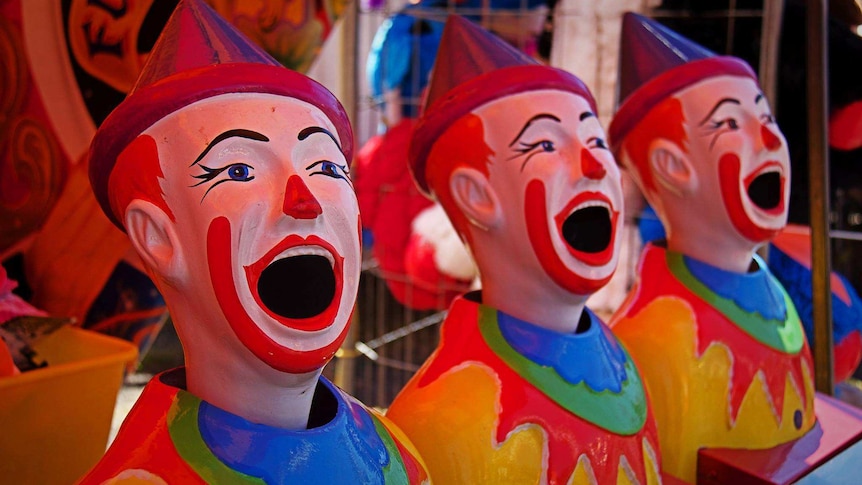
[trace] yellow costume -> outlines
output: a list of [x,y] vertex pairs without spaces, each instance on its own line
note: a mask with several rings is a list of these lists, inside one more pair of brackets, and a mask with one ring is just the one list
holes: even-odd
[[735,275],[649,244],[642,255],[639,271],[640,279],[627,300],[611,321],[610,326],[633,356],[644,376],[658,426],[664,471],[692,483],[696,477],[697,450],[702,447],[767,448],[800,437],[814,425],[812,360],[796,311],[783,289],[760,261],[761,267],[754,273]]

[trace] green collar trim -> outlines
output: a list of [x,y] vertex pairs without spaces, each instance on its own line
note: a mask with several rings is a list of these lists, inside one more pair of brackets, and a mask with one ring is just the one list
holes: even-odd
[[541,391],[553,401],[568,411],[595,425],[618,435],[633,435],[642,429],[647,417],[647,403],[641,378],[628,352],[626,352],[625,370],[628,378],[623,382],[621,391],[617,393],[607,390],[599,392],[593,391],[583,381],[573,385],[566,381],[552,368],[538,365],[517,352],[504,338],[499,328],[496,310],[480,304],[478,325],[483,339],[493,352],[521,377]]
[[237,471],[232,469],[218,459],[209,449],[200,433],[198,425],[198,413],[201,400],[189,393],[184,391],[179,391],[176,395],[175,400],[170,409],[167,418],[169,435],[179,455],[206,483],[214,485],[246,484],[251,485],[266,485],[263,480]]
[[396,443],[386,428],[373,413],[368,412],[374,424],[377,433],[384,445],[390,458],[389,463],[383,468],[384,480],[385,484],[409,485],[408,475],[399,450]]
[[786,306],[786,316],[783,322],[775,319],[767,319],[758,313],[753,313],[743,310],[732,300],[719,295],[710,289],[691,273],[684,262],[684,256],[680,253],[666,251],[666,262],[671,272],[684,286],[713,307],[744,332],[759,342],[775,350],[790,354],[796,354],[802,349],[805,339],[800,319],[793,303],[784,288],[778,285]]

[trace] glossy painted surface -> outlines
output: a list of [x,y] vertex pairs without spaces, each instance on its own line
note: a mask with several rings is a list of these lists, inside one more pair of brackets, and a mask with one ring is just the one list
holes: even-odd
[[[770,244],[768,262],[770,269],[787,290],[799,313],[809,341],[813,338],[811,256],[810,230],[807,226],[789,225]],[[833,361],[835,382],[840,382],[851,376],[862,359],[862,301],[855,289],[843,275],[833,271],[830,276],[833,334]]]
[[[305,372],[322,367],[332,356],[343,339],[358,286],[359,264],[358,207],[335,130],[321,110],[301,101],[269,94],[226,94],[203,100],[169,115],[148,129],[139,139],[154,139],[163,178],[159,181],[170,217],[152,215],[174,239],[166,241],[172,258],[162,258],[164,248],[148,248],[145,241],[136,241],[138,250],[157,251],[148,260],[162,275],[162,285],[169,280],[173,285],[164,291],[179,302],[194,294],[195,319],[205,318],[210,325],[184,325],[182,318],[176,323],[185,342],[201,341],[227,324],[239,340],[213,340],[208,351],[225,356],[240,356],[239,342],[271,367],[284,371]],[[275,287],[291,288],[291,280],[304,282],[278,299],[271,297]],[[115,205],[135,195],[114,192]],[[126,152],[122,153],[115,174],[124,168]],[[155,206],[138,204],[142,211],[153,211]],[[298,185],[303,190],[290,190],[291,184]],[[193,160],[191,165],[176,160]]]
[[[361,238],[358,202],[347,170],[352,156],[352,132],[344,110],[331,93],[311,79],[282,67],[199,0],[183,0],[169,21],[133,93],[103,122],[91,148],[90,179],[104,210],[124,229],[164,297],[183,347],[186,366],[180,382],[152,384],[157,390],[145,396],[120,429],[116,443],[89,480],[143,478],[157,481],[288,483],[293,481],[383,483],[392,475],[395,483],[418,483],[426,478],[419,458],[406,465],[395,460],[403,446],[376,433],[386,427],[331,385],[319,386],[321,372],[345,338],[359,284]],[[348,425],[327,440],[320,435],[346,421]]]
[[[682,255],[649,244],[642,256],[639,268],[639,278],[627,301],[611,321],[611,327],[638,363],[651,396],[656,396],[652,403],[659,430],[664,472],[693,483],[696,475],[697,451],[700,447],[768,448],[804,435],[814,424],[812,361],[800,322],[787,295],[773,277],[764,270],[740,276],[717,268],[711,268],[712,278],[696,278],[690,268],[695,265]],[[784,301],[782,319],[768,319],[757,306],[774,306],[774,299],[752,300],[747,298],[751,290],[741,291],[755,284]],[[700,272],[709,270],[700,262]]]
[[426,109],[414,132],[409,160],[418,186],[436,197],[476,261],[481,279],[482,293],[456,299],[444,323],[440,346],[392,403],[388,415],[409,435],[425,459],[433,479],[442,483],[659,483],[659,459],[655,426],[639,372],[612,334],[583,306],[588,296],[604,285],[615,271],[619,255],[623,203],[620,172],[608,148],[592,96],[580,80],[565,71],[539,65],[464,18],[450,17],[444,30]]
[[545,330],[462,297],[455,300],[443,325],[441,346],[396,399],[386,414],[408,434],[421,452],[435,481],[446,483],[634,483],[658,483],[658,452],[655,429],[637,372],[629,358],[598,318],[589,313],[590,329],[574,335]]
[[[604,142],[605,134],[588,101],[576,94],[552,90],[535,90],[511,95],[491,102],[473,111],[484,127],[484,142],[493,155],[487,166],[489,190],[498,202],[497,212],[490,221],[501,239],[493,250],[508,256],[496,261],[495,275],[508,275],[507,281],[517,278],[525,287],[542,288],[555,284],[568,292],[580,295],[590,294],[604,285],[616,269],[620,244],[622,197],[619,170]],[[527,316],[534,313],[540,302],[513,294],[508,303]],[[594,231],[595,241],[587,234]],[[483,248],[473,248],[478,252],[484,252]]]
[[638,281],[609,324],[640,365],[655,408],[665,472],[690,483],[694,481],[699,447],[766,448],[800,437],[814,425],[811,355],[796,311],[789,296],[756,256],[756,249],[770,240],[786,225],[789,200],[790,174],[788,147],[751,68],[741,59],[718,56],[650,19],[631,14],[626,17],[623,48],[631,52],[622,55],[626,97],[611,124],[611,145],[618,160],[632,176],[665,228],[666,241],[646,246],[638,270]]
[[[754,79],[734,76],[714,76],[698,82],[676,93],[664,103],[679,106],[669,115],[652,120],[668,126],[639,125],[621,144],[620,159],[625,166],[632,167],[636,180],[667,229],[669,247],[703,261],[741,273],[746,270],[756,247],[770,240],[786,225],[789,194],[790,167],[786,142],[775,124],[769,107]],[[678,127],[677,139],[668,135],[671,126]],[[637,149],[635,143],[641,144],[648,149]]]
[[751,482],[776,484],[855,483],[858,479],[858,460],[862,451],[859,444],[862,437],[862,411],[828,396],[817,393],[814,403],[818,421],[812,430],[797,440],[765,450],[711,449],[701,449],[697,483],[713,484],[728,483],[747,483]]
[[427,477],[415,452],[399,431],[386,419],[369,410],[324,379],[320,380],[317,391],[331,418],[306,430],[287,430],[251,422],[206,403],[182,389],[182,369],[154,377],[130,413],[131,422],[112,445],[98,466],[79,483],[101,483],[109,478],[112,483],[206,483],[284,484],[300,481],[308,483],[341,483],[398,484],[421,483]]
[[[625,100],[635,90],[651,79],[673,68],[689,62],[714,56],[715,54],[703,47],[686,39],[670,29],[651,19],[628,11],[623,17],[620,64],[627,67],[621,71],[619,82],[619,100]],[[673,46],[670,50],[667,46]]]
[[414,179],[421,190],[427,193],[429,189],[426,179],[426,159],[439,137],[459,119],[475,109],[496,99],[523,92],[544,89],[558,90],[572,93],[582,97],[589,103],[592,112],[596,112],[594,99],[589,90],[579,78],[565,71],[544,66],[494,35],[459,16],[451,15],[444,29],[433,74],[428,87],[428,95],[425,100],[423,114],[413,135],[408,158]]

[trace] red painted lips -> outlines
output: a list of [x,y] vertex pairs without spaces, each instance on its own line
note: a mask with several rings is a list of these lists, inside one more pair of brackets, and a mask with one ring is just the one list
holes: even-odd
[[317,236],[312,235],[305,238],[292,234],[284,239],[259,260],[245,268],[248,283],[255,300],[268,315],[287,327],[307,331],[323,330],[333,323],[339,308],[343,284],[343,259],[331,244]]
[[613,258],[615,231],[619,212],[612,210],[613,206],[609,198],[600,192],[584,192],[579,194],[568,203],[563,210],[556,215],[554,219],[558,230],[562,238],[566,242],[569,253],[580,261],[593,266],[599,266],[607,264]]
[[750,200],[762,211],[769,215],[778,215],[783,214],[785,207],[784,200],[785,182],[785,178],[781,171],[781,164],[776,161],[768,161],[759,167],[747,177],[746,177],[743,182]]

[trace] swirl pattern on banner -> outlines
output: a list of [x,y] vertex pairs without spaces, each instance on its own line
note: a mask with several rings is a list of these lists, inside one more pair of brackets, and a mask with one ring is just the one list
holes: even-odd
[[7,146],[0,161],[0,170],[4,175],[0,181],[0,242],[0,249],[5,249],[40,227],[50,211],[61,189],[63,169],[56,141],[50,131],[41,123],[31,118],[21,116],[12,121],[10,129],[4,131],[8,138],[2,142]]

